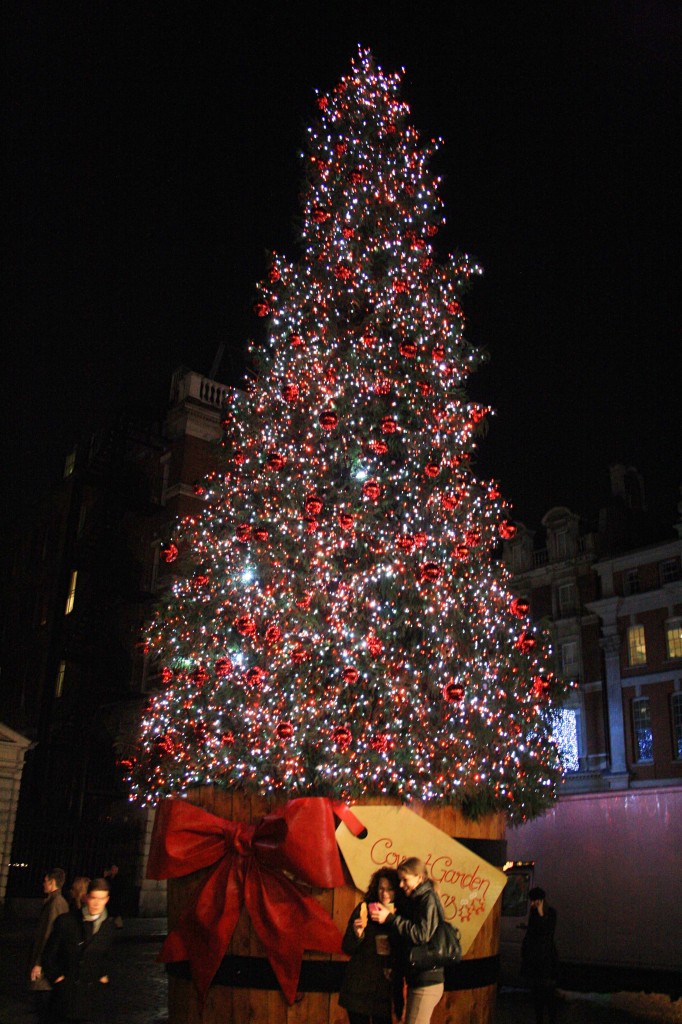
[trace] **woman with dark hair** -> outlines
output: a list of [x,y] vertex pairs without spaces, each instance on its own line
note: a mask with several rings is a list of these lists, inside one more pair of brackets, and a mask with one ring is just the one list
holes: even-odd
[[371,917],[376,923],[388,926],[391,935],[397,936],[402,946],[402,958],[407,986],[407,994],[405,1024],[429,1024],[434,1010],[444,993],[444,972],[442,968],[420,970],[410,964],[409,954],[412,947],[425,944],[433,937],[443,913],[439,898],[423,861],[414,857],[404,859],[398,867],[399,885],[405,897],[397,911],[391,911],[385,906],[372,906]]
[[370,906],[381,906],[392,912],[398,892],[398,875],[395,870],[383,868],[373,874],[363,900],[354,910],[349,919],[342,943],[343,950],[350,956],[339,995],[339,1005],[346,1009],[350,1024],[392,1024],[392,1003],[398,1018],[402,1017],[402,979],[393,962],[388,928],[370,919]]

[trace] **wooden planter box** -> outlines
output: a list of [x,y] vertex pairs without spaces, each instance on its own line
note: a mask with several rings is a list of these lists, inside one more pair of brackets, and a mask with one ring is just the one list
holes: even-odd
[[[225,959],[202,1007],[185,965],[169,965],[169,1024],[347,1024],[346,1012],[338,1006],[338,984],[346,957],[311,953],[304,956],[297,998],[291,1007],[285,1001],[245,910],[242,911]],[[500,903],[499,899],[464,959],[446,979],[446,992],[433,1016],[431,1024],[493,1024],[498,966]],[[455,839],[466,841],[493,841],[500,845],[506,835],[504,815],[491,815],[472,823],[455,809],[444,805],[410,804],[410,809]],[[249,824],[255,822],[282,802],[210,787],[191,790],[187,799],[216,816]],[[314,895],[331,916],[342,933],[361,896],[346,871],[346,885],[332,890],[317,890]],[[171,930],[209,869],[168,881],[168,923]],[[362,798],[362,804],[399,805],[395,798]],[[484,859],[490,859],[484,850],[478,849]]]

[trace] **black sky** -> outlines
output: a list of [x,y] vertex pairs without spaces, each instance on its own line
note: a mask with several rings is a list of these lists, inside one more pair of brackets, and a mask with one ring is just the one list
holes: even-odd
[[552,504],[565,504],[582,513],[607,499],[609,462],[635,464],[644,475],[651,503],[672,524],[682,475],[681,357],[677,204],[681,37],[680,5],[659,0],[521,3],[302,0],[276,3],[91,2],[61,5],[21,1],[7,27],[10,297],[2,462],[12,501],[46,489],[81,430],[118,403],[155,409],[165,401],[171,372],[179,363],[209,374],[220,345],[226,346],[217,376],[239,384],[245,340],[263,329],[251,312],[255,282],[265,274],[268,249],[295,255],[302,132],[314,114],[314,89],[329,90],[347,69],[359,43],[370,47],[384,70],[406,69],[403,95],[422,134],[444,138],[434,166],[443,176],[448,228],[439,236],[441,256],[455,247],[473,254],[486,270],[465,302],[471,341],[488,349],[490,364],[471,381],[471,394],[498,410],[479,452],[479,472],[499,479],[519,518],[532,527]]

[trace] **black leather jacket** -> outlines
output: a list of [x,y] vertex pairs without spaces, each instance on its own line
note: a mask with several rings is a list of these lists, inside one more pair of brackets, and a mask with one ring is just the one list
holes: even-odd
[[406,898],[400,901],[400,911],[388,916],[387,923],[391,931],[397,933],[403,953],[402,960],[408,987],[419,988],[444,982],[444,972],[442,968],[434,968],[427,971],[417,971],[409,965],[409,952],[412,946],[424,944],[430,940],[437,928],[441,915],[439,911],[439,898],[429,880],[425,880]]

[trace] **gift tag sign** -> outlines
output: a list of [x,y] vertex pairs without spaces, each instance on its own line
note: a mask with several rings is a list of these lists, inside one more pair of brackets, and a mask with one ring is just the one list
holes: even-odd
[[431,879],[435,882],[448,920],[460,930],[463,955],[467,952],[480,928],[492,910],[506,883],[506,877],[502,871],[494,867],[461,844],[405,807],[352,805],[352,812],[366,830],[364,838],[356,837],[342,821],[336,831],[337,841],[357,889],[365,891],[374,872],[383,867],[396,869],[405,857],[419,857],[426,865]]

